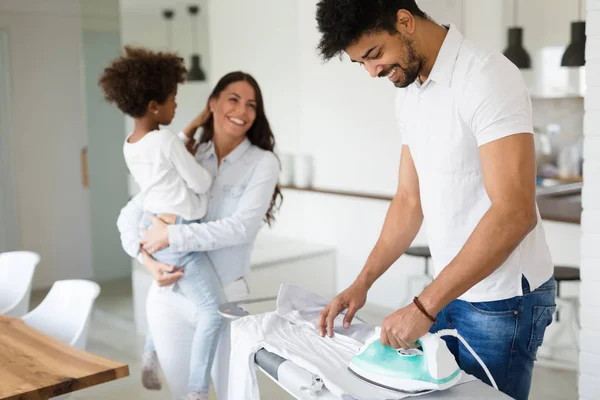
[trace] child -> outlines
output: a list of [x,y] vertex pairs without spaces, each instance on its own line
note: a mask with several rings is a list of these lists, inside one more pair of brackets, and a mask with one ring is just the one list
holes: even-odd
[[[167,130],[160,129],[160,125],[169,125],[175,116],[177,85],[184,81],[186,73],[183,59],[172,53],[153,52],[142,48],[125,47],[125,54],[115,60],[106,68],[99,81],[108,102],[115,103],[120,110],[135,119],[135,127],[124,143],[124,156],[130,172],[141,190],[145,214],[141,228],[147,228],[152,224],[148,216],[157,216],[169,223],[184,224],[198,221],[207,213],[207,193],[212,181],[210,173],[200,165],[184,146],[185,135],[178,136]],[[176,283],[177,288],[200,309],[210,308],[210,312],[216,315],[220,297],[219,279],[212,279],[216,274],[210,265],[194,263],[198,254],[173,252],[168,247],[153,253],[154,258],[166,264],[185,268],[184,276]],[[197,326],[192,347],[188,400],[207,400],[210,372],[220,329],[220,318],[209,318],[209,323],[204,320]],[[158,358],[149,334],[142,361],[142,380],[145,388],[159,390]]]

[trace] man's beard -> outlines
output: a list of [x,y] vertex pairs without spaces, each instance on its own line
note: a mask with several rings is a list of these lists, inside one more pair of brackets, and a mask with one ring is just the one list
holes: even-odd
[[393,68],[398,68],[402,73],[399,79],[393,82],[394,85],[399,88],[404,88],[416,81],[422,69],[424,62],[422,57],[417,55],[416,52],[413,41],[405,37],[401,37],[401,41],[403,42],[405,49],[405,57],[404,64],[406,67],[401,66],[399,63],[392,66],[387,70],[382,72],[379,76],[385,76],[389,74]]

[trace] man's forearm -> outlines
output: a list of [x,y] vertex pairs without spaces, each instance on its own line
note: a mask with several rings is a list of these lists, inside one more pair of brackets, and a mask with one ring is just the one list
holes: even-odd
[[369,288],[408,248],[417,234],[422,224],[423,216],[420,203],[416,202],[412,202],[400,195],[396,195],[389,208],[380,236],[363,269],[355,281]]
[[531,210],[526,208],[512,209],[496,207],[492,206],[483,217],[459,253],[431,284],[424,291],[418,298],[430,315],[435,315],[444,307],[491,274],[506,260],[519,244],[535,226],[537,222],[535,207]]

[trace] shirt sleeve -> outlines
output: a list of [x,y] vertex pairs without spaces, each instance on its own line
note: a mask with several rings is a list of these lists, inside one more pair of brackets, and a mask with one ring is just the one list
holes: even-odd
[[212,183],[212,178],[209,172],[196,161],[195,157],[188,152],[184,144],[178,136],[173,135],[170,141],[170,145],[168,148],[168,157],[176,169],[179,174],[193,192],[197,194],[206,194]]
[[239,201],[236,211],[229,217],[214,221],[184,225],[172,225],[168,226],[169,234],[169,243],[172,251],[208,251],[247,243],[253,240],[260,228],[270,204],[277,182],[279,171],[279,161],[272,152],[267,152],[257,165]]
[[502,54],[496,53],[489,56],[482,65],[467,81],[461,93],[462,98],[460,102],[463,114],[463,118],[474,134],[479,146],[510,135],[522,133],[533,133],[532,108],[530,96],[522,75],[519,69]]
[[131,199],[120,212],[117,221],[117,227],[120,233],[121,243],[124,250],[130,257],[136,258],[143,264],[140,251],[140,223],[143,216],[142,198],[140,193]]
[[177,134],[178,139],[182,141],[185,144],[187,144],[190,139],[183,131],[179,131]]

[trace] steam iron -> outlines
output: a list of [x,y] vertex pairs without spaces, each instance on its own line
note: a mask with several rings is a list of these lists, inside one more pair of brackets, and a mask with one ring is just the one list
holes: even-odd
[[352,359],[349,366],[350,372],[367,382],[380,387],[404,393],[416,394],[436,390],[445,390],[455,385],[461,380],[462,372],[443,339],[436,334],[427,333],[417,341],[421,348],[405,350],[401,349],[397,350],[381,344],[380,339],[381,328],[377,327],[373,336],[367,340],[358,353]]

